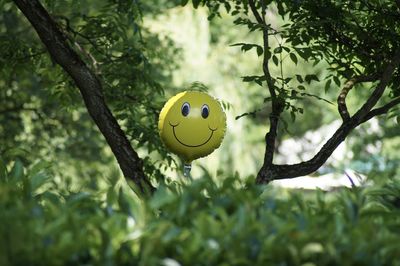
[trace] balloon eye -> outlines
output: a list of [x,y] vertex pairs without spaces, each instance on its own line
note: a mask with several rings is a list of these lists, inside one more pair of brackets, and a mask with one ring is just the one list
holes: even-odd
[[181,110],[182,115],[186,117],[189,113],[190,111],[190,107],[189,103],[186,102],[182,105]]
[[207,118],[209,115],[209,106],[205,104],[202,106],[201,113],[201,114],[203,118]]

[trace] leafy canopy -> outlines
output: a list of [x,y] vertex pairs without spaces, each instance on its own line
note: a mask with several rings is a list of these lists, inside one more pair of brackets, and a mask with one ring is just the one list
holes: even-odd
[[[285,58],[289,58],[296,66],[300,58],[315,65],[325,61],[329,64],[323,77],[318,77],[314,74],[289,76],[273,77],[274,86],[279,92],[279,96],[285,99],[287,108],[294,114],[303,110],[289,104],[290,100],[311,96],[322,99],[322,95],[311,95],[304,92],[308,84],[314,81],[319,82],[322,78],[325,83],[325,91],[331,88],[331,84],[336,84],[339,88],[343,81],[359,76],[374,77],[381,74],[387,63],[392,59],[393,53],[400,48],[400,8],[396,1],[309,1],[256,1],[255,5],[259,10],[263,8],[267,10],[266,23],[271,36],[279,40],[276,46],[269,46],[267,51],[263,51],[263,47],[259,44],[245,43],[236,44],[244,51],[256,48],[258,56],[266,53],[267,60],[271,59],[276,66],[282,65]],[[249,8],[249,1],[219,1],[195,0],[192,5],[196,8],[200,5],[207,6],[210,12],[210,19],[219,16],[222,8],[232,16],[236,17],[235,24],[246,26],[250,32],[261,32],[264,26],[256,22]],[[391,98],[398,97],[400,93],[400,74],[398,70],[393,76],[389,85]],[[243,81],[248,82],[255,82],[262,85],[266,78],[262,75],[245,77]],[[283,23],[275,23],[271,10],[281,16]],[[187,4],[188,0],[181,3]],[[270,97],[265,99],[270,102]]]

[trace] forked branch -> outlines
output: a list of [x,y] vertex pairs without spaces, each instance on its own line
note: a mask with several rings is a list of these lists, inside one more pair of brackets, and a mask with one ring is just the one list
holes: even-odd
[[332,136],[323,146],[313,158],[307,161],[290,165],[275,165],[273,164],[267,167],[263,166],[260,170],[257,177],[257,183],[267,183],[273,180],[280,179],[297,177],[310,174],[319,169],[326,161],[337,147],[341,144],[354,128],[375,116],[385,113],[393,107],[400,103],[400,98],[395,99],[382,107],[371,110],[382,96],[400,62],[400,50],[393,57],[392,61],[387,66],[379,78],[380,81],[370,96],[365,103],[355,114],[344,121],[340,127],[336,130]]

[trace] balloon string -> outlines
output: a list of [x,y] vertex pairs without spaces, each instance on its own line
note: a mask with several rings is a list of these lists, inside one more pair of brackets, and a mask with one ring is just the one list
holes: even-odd
[[187,178],[192,179],[190,173],[192,166],[191,164],[186,164],[185,162],[183,172],[184,172],[184,176]]

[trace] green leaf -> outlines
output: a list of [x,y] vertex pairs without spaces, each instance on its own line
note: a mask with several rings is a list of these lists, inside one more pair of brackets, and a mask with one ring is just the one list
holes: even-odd
[[273,61],[276,66],[278,66],[279,62],[279,61],[276,55],[273,55],[272,58]]
[[327,93],[330,88],[332,80],[330,79],[328,80],[327,81],[325,85],[325,93]]
[[296,87],[300,90],[306,90],[305,86],[301,85],[300,85]]
[[196,10],[197,8],[201,2],[201,0],[192,0],[193,6]]
[[242,81],[245,82],[251,82],[255,80],[256,76],[244,76],[243,78],[242,76]]
[[40,172],[42,173],[37,173],[36,175],[32,176],[31,181],[31,187],[32,191],[35,191],[47,182],[50,178],[46,173]]
[[296,75],[296,79],[297,79],[299,83],[303,83],[304,81],[301,75],[297,74]]
[[279,46],[275,48],[273,52],[276,54],[281,53],[282,53],[282,48],[283,47]]
[[306,62],[311,57],[312,53],[311,49],[309,48],[300,48],[296,50],[300,57],[302,57]]
[[29,170],[29,175],[35,175],[40,172],[47,169],[51,166],[49,162],[42,160],[32,166]]
[[260,86],[262,86],[262,81],[259,79],[255,79],[254,81]]
[[257,55],[260,56],[263,54],[263,48],[261,46],[257,46]]
[[14,164],[10,173],[10,178],[14,179],[15,180],[19,180],[23,177],[24,171],[22,162],[18,159],[14,162]]
[[227,13],[229,13],[231,9],[231,4],[230,6],[229,2],[225,2],[224,4],[225,10],[226,8]]
[[298,61],[297,57],[294,53],[290,53],[289,55],[291,60],[297,65]]
[[263,52],[263,48],[259,45],[255,44],[243,43],[236,43],[229,46],[241,46],[241,50],[245,52],[253,48],[256,48],[256,50],[259,57]]
[[282,2],[280,1],[277,2],[278,14],[283,18],[285,14],[285,10]]
[[340,77],[334,76],[333,79],[336,85],[339,87],[341,86],[341,82],[339,78]]
[[253,46],[252,44],[244,44],[241,49],[243,50],[241,51],[246,51],[250,50]]
[[292,79],[293,78],[289,77],[287,78],[286,78],[283,80],[284,84],[288,84]]
[[293,111],[290,112],[290,113],[292,121],[293,122],[295,122],[296,118],[295,112]]
[[319,82],[319,78],[314,74],[310,74],[305,76],[305,81],[310,84],[312,81],[316,81]]

